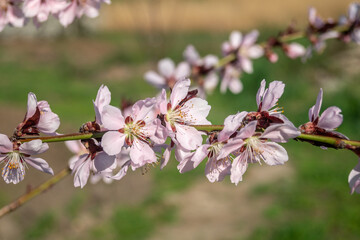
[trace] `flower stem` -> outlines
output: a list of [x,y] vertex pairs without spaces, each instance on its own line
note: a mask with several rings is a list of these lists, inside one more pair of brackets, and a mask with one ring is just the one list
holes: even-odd
[[[324,145],[338,149],[345,148],[355,149],[360,148],[360,141],[342,139],[340,138],[326,136],[305,134],[303,133],[296,138],[297,140],[314,143],[320,145]],[[105,130],[104,132],[88,133],[75,133],[56,136],[40,137],[19,138],[21,142],[27,142],[33,140],[39,139],[45,142],[59,142],[75,140],[83,140],[93,138],[101,138],[106,132]],[[224,125],[191,125],[195,128],[200,131],[207,132],[221,131],[224,127]]]
[[0,209],[0,218],[9,213],[15,210],[21,206],[25,203],[47,190],[55,184],[67,176],[72,172],[69,168],[65,168],[57,174],[52,177],[52,178],[45,182],[28,192],[23,195],[16,200]]

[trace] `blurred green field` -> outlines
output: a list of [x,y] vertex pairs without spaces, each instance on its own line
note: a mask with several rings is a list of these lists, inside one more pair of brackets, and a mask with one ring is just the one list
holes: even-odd
[[[101,84],[106,84],[112,92],[112,105],[119,105],[123,98],[134,100],[154,96],[158,91],[146,83],[142,77],[145,71],[156,68],[156,61],[166,56],[180,62],[186,44],[193,44],[202,55],[210,53],[220,55],[220,44],[228,38],[228,33],[179,33],[146,35],[139,33],[88,33],[84,36],[74,37],[63,36],[58,39],[12,40],[0,39],[0,104],[25,110],[28,91],[35,92],[39,100],[46,99],[61,118],[66,130],[77,129],[81,124],[94,118],[92,100]],[[223,239],[272,239],[276,240],[291,239],[358,239],[360,235],[360,199],[358,195],[350,195],[347,180],[349,172],[357,164],[357,157],[349,152],[319,149],[305,143],[291,142],[286,145],[290,159],[289,163],[295,173],[281,181],[267,181],[266,172],[262,177],[263,183],[252,187],[249,195],[243,197],[251,201],[270,198],[271,202],[264,208],[259,219],[244,219],[240,217],[232,224],[241,228],[247,228],[246,221],[255,221],[255,227],[245,236],[235,231]],[[359,66],[360,48],[332,41],[323,55],[316,55],[304,64],[299,60],[287,60],[281,54],[279,63],[272,64],[263,59],[254,62],[255,74],[243,74],[244,91],[240,94],[220,94],[218,89],[208,99],[212,109],[209,118],[214,124],[222,124],[225,116],[244,110],[256,110],[255,96],[261,80],[280,80],[286,83],[285,93],[278,104],[284,107],[286,116],[297,126],[308,121],[307,110],[314,104],[320,87],[324,88],[323,110],[334,104],[342,109],[345,123],[337,130],[354,139],[360,139],[360,73]],[[179,207],[164,200],[169,194],[184,193],[199,181],[206,181],[203,174],[205,163],[201,164],[195,171],[182,175],[177,172],[175,159],[164,171],[153,169],[148,173],[152,179],[153,190],[137,205],[119,205],[114,208],[108,218],[78,235],[61,237],[60,222],[66,220],[70,223],[81,221],[80,217],[85,213],[95,218],[100,214],[97,210],[97,202],[88,197],[90,191],[78,190],[60,210],[65,215],[60,218],[57,212],[50,209],[31,220],[21,234],[23,239],[52,239],[55,234],[60,239],[156,239],[156,233],[159,229],[180,224]],[[11,199],[1,191],[0,202],[4,204]],[[226,184],[236,191],[236,186],[230,185],[228,180],[210,186]],[[267,34],[276,32],[267,29],[261,38],[266,39]],[[1,131],[8,131],[7,126],[0,126]],[[247,184],[247,173],[242,184]],[[173,236],[176,240],[182,236]],[[231,199],[235,204],[238,199]],[[226,200],[221,203],[227,205]],[[199,237],[193,239],[207,239]]]

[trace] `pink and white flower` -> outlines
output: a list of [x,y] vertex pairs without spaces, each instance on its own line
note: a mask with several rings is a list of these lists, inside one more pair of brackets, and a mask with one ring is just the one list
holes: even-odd
[[226,157],[227,158],[217,159],[217,158],[224,144],[220,142],[213,142],[215,143],[201,145],[196,151],[192,152],[188,152],[177,149],[176,154],[176,159],[180,162],[177,167],[180,173],[183,173],[192,170],[198,166],[207,156],[208,159],[205,168],[205,174],[210,182],[222,181],[226,177],[224,176],[230,175],[231,163],[230,159]]
[[8,24],[15,27],[23,27],[24,25],[24,19],[25,21],[24,15],[22,11],[19,7],[20,1],[14,0],[0,0],[0,33],[4,28],[7,24]]
[[[286,142],[288,139],[297,137],[300,133],[296,128],[291,128],[285,124],[278,124],[270,126],[262,133],[256,132],[257,121],[253,121],[248,124],[237,133],[236,137],[230,139],[222,148],[217,159],[221,159],[234,156],[231,169],[231,174],[230,178],[232,183],[238,184],[239,181],[242,181],[242,177],[246,170],[249,163],[253,163],[257,162],[261,164],[262,161],[269,165],[275,165],[282,164],[288,160],[288,156],[286,150],[281,146],[275,142]],[[272,140],[273,142],[269,142],[268,140]]]
[[243,36],[241,32],[237,31],[233,31],[230,35],[229,42],[223,43],[222,47],[223,55],[226,56],[232,53],[236,53],[236,65],[243,71],[249,73],[253,73],[253,68],[252,64],[251,59],[255,59],[263,56],[264,52],[263,48],[259,45],[255,44],[260,33],[256,30],[254,30],[244,36]]
[[202,144],[202,133],[190,125],[212,124],[206,119],[211,108],[208,104],[206,100],[196,97],[196,91],[189,92],[190,83],[190,79],[184,79],[176,83],[172,91],[169,103],[167,100],[166,95],[166,91],[163,89],[159,105],[160,111],[164,118],[169,135],[174,143],[179,145],[186,150],[194,150]]
[[108,4],[110,4],[110,0],[71,0],[63,10],[59,12],[58,17],[60,21],[60,22],[65,28],[69,25],[74,21],[75,17],[80,18],[84,15],[85,15],[90,18],[94,18],[98,16],[99,14],[99,10],[101,6],[101,3],[104,2]]
[[332,131],[336,129],[336,128],[340,126],[343,120],[343,116],[341,113],[341,109],[335,106],[330,107],[328,108],[319,116],[320,111],[322,103],[323,94],[323,90],[321,89],[320,89],[317,99],[316,103],[314,106],[309,109],[309,118],[313,125],[319,128],[320,128],[324,129],[328,131]]
[[40,101],[38,102],[35,94],[30,92],[28,95],[27,112],[24,121],[18,125],[17,129],[18,135],[27,134],[38,134],[39,132],[44,133],[50,135],[54,135],[60,124],[60,120],[57,114],[53,113],[47,101]]
[[280,124],[285,123],[291,127],[295,126],[282,114],[283,112],[282,108],[277,107],[278,103],[278,99],[283,95],[285,84],[280,81],[274,81],[270,83],[268,88],[266,88],[266,81],[262,80],[261,84],[256,96],[256,100],[258,108],[257,112],[249,112],[243,121],[246,123],[253,121],[258,121],[258,127],[264,129],[273,124]]
[[34,18],[34,21],[35,25],[39,26],[39,24],[48,20],[49,14],[57,14],[67,6],[67,2],[64,0],[25,0],[23,6],[23,10],[26,17],[30,18]]
[[52,169],[44,159],[40,158],[31,157],[32,155],[36,155],[45,152],[49,148],[48,144],[44,143],[40,140],[33,140],[29,142],[18,144],[11,142],[7,136],[3,134],[0,134],[0,160],[4,165],[2,172],[2,177],[6,183],[11,183],[16,184],[23,180],[25,175],[25,168],[29,165],[45,173],[54,174]]
[[153,163],[157,161],[157,159],[153,150],[150,145],[150,141],[161,144],[166,140],[165,130],[160,121],[155,113],[154,109],[155,99],[147,99],[136,102],[133,106],[131,113],[124,118],[120,109],[109,105],[104,107],[102,119],[104,127],[111,130],[104,134],[101,142],[104,151],[110,155],[115,155],[119,154],[123,146],[127,146],[130,147],[130,155],[132,167],[137,168],[149,163]]
[[110,156],[104,152],[102,150],[98,142],[94,139],[89,139],[85,144],[88,146],[86,147],[79,141],[67,141],[66,146],[76,155],[72,157],[69,161],[69,166],[72,171],[74,175],[74,186],[83,188],[86,184],[91,173],[95,174],[110,174],[114,168],[115,169],[117,165],[115,156]]
[[192,69],[192,79],[197,82],[198,87],[203,91],[207,93],[212,93],[216,87],[218,83],[218,76],[215,70],[215,68],[218,62],[218,58],[214,55],[207,55],[202,59],[199,54],[196,50],[194,46],[188,45],[183,54],[187,62],[191,65]]
[[165,88],[173,88],[176,82],[189,76],[191,72],[190,67],[188,63],[184,62],[179,63],[177,67],[176,68],[174,62],[170,59],[169,58],[165,58],[165,59],[160,60],[158,64],[158,73],[151,71],[146,72],[144,76],[145,80],[156,87],[160,89]]

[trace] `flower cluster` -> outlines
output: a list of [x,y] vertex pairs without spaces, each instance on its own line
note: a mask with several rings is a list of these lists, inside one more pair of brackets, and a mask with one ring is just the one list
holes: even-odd
[[4,164],[2,171],[2,176],[5,182],[16,184],[23,180],[25,175],[25,168],[29,165],[39,170],[53,175],[53,171],[46,161],[44,159],[31,157],[30,156],[40,154],[48,150],[49,146],[38,139],[23,143],[21,143],[20,138],[28,135],[33,136],[42,133],[49,135],[56,135],[56,131],[60,124],[60,120],[57,114],[53,113],[47,101],[40,101],[38,102],[34,93],[28,93],[27,111],[24,120],[17,127],[11,139],[0,133],[0,162]]
[[[74,175],[74,185],[83,187],[87,182],[91,173],[95,179],[114,180],[119,180],[125,176],[129,168],[133,170],[161,162],[161,168],[165,167],[170,160],[171,150],[175,149],[175,157],[178,162],[178,170],[182,173],[195,169],[205,158],[209,158],[205,168],[205,173],[210,182],[223,180],[226,175],[230,175],[231,181],[236,184],[240,181],[249,163],[264,162],[270,165],[283,164],[288,158],[286,150],[277,143],[283,143],[298,136],[300,132],[287,118],[283,116],[276,105],[284,90],[284,84],[278,80],[270,83],[269,88],[265,88],[266,83],[264,79],[257,94],[258,110],[254,112],[243,112],[226,117],[223,130],[219,132],[207,132],[199,131],[196,127],[200,125],[212,126],[207,117],[211,108],[207,101],[197,97],[197,90],[190,90],[190,79],[177,80],[168,99],[165,88],[158,97],[141,100],[123,111],[116,107],[110,105],[110,93],[105,85],[101,87],[94,103],[96,115],[95,122],[84,124],[88,126],[98,125],[98,127],[93,127],[91,132],[106,130],[102,138],[84,140],[80,142],[67,142],[69,149],[76,154],[69,163]],[[203,141],[203,135],[208,135],[205,145]],[[167,137],[171,143],[166,144]]]
[[35,26],[39,27],[43,22],[47,21],[50,15],[51,15],[58,19],[61,24],[65,27],[72,23],[75,18],[80,18],[84,15],[91,18],[94,18],[98,16],[100,7],[103,2],[110,4],[110,0],[23,0],[0,0],[0,31],[2,31],[7,24],[14,27],[23,27],[31,18]]
[[[314,51],[320,53],[325,49],[327,40],[332,39],[339,39],[346,43],[353,42],[360,44],[360,3],[350,4],[347,16],[342,16],[337,21],[333,19],[324,19],[319,16],[315,8],[309,8],[308,25],[304,31],[299,31],[292,24],[277,35],[270,37],[265,42],[258,42],[259,30],[253,30],[246,34],[236,31],[231,32],[229,40],[224,42],[221,47],[222,58],[220,59],[214,55],[210,54],[202,58],[192,45],[187,46],[183,54],[185,62],[181,62],[175,70],[173,61],[167,58],[160,61],[158,65],[160,75],[150,70],[144,76],[146,81],[158,88],[162,88],[167,87],[171,89],[177,81],[187,77],[191,78],[201,97],[205,98],[207,94],[211,94],[220,82],[220,89],[221,93],[225,93],[228,89],[235,94],[240,93],[243,89],[243,85],[240,79],[243,73],[249,74],[253,73],[253,65],[252,60],[257,59],[264,56],[272,63],[278,62],[279,57],[277,49],[280,49],[288,58],[293,59],[301,58],[304,60],[308,59]],[[299,38],[307,38],[310,44],[306,47],[299,43],[292,41]]]
[[[278,107],[278,102],[284,91],[286,85],[280,81],[273,81],[266,88],[266,81],[262,80],[256,95],[257,111],[243,111],[227,117],[222,128],[214,128],[207,119],[211,108],[207,101],[197,96],[199,91],[190,89],[191,81],[187,78],[175,81],[169,97],[165,89],[157,97],[140,100],[122,110],[110,104],[111,94],[108,88],[103,85],[99,88],[96,98],[93,102],[95,119],[82,125],[78,134],[89,135],[80,141],[67,141],[66,146],[75,154],[69,161],[69,166],[74,176],[74,186],[83,188],[89,180],[94,184],[100,180],[109,183],[123,178],[131,167],[133,171],[139,168],[146,169],[159,163],[161,169],[167,166],[173,149],[178,163],[177,167],[180,173],[188,172],[200,165],[206,158],[205,175],[210,182],[222,181],[228,174],[232,183],[238,184],[249,166],[254,163],[273,165],[284,164],[288,159],[287,151],[278,143],[285,143],[291,139],[304,140],[324,149],[329,147],[346,148],[360,155],[360,149],[346,143],[348,138],[335,130],[344,121],[340,108],[333,106],[328,108],[320,115],[323,93],[321,88],[315,104],[309,111],[309,122],[296,128],[284,114],[283,108]],[[11,139],[0,133],[0,161],[3,165],[2,176],[5,182],[16,184],[24,179],[25,169],[28,165],[46,173],[53,174],[53,171],[46,161],[32,156],[43,153],[49,148],[48,144],[42,141],[40,134],[50,135],[50,140],[66,136],[56,132],[60,124],[58,115],[53,113],[47,101],[37,101],[35,94],[29,93],[26,113],[24,119],[16,128]],[[350,172],[349,181],[351,192],[359,192],[360,186],[359,164]],[[302,134],[320,137],[330,137],[340,143],[338,147],[325,141],[307,140],[299,136]],[[201,66],[205,61],[196,55],[194,49],[188,48],[188,57],[192,51],[194,61],[193,66]]]

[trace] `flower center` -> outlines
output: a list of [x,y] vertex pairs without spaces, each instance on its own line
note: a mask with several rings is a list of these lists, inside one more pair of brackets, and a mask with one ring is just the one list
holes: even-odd
[[24,160],[24,155],[18,152],[12,152],[8,153],[4,160],[5,164],[2,170],[2,176],[6,183],[12,183],[16,184],[24,179],[25,173],[25,168],[26,164]]
[[126,136],[126,143],[130,146],[131,146],[135,138],[137,138],[142,141],[146,141],[146,136],[144,132],[144,128],[146,124],[143,120],[138,120],[140,121],[134,122],[133,120],[129,115],[125,120],[124,133]]

